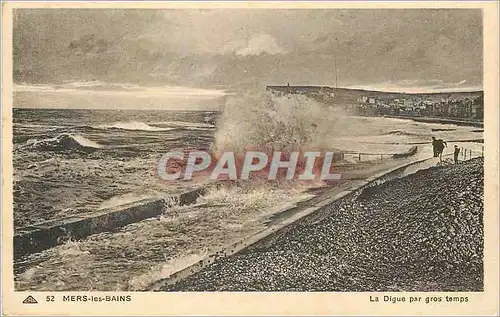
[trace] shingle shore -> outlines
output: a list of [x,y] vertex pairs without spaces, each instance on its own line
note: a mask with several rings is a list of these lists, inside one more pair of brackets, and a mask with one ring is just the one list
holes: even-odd
[[483,291],[483,202],[484,182],[483,159],[479,158],[457,165],[435,167],[367,189],[354,200],[348,200],[330,206],[319,215],[302,220],[279,233],[261,242],[242,253],[218,261],[199,272],[171,286],[166,286],[162,291]]

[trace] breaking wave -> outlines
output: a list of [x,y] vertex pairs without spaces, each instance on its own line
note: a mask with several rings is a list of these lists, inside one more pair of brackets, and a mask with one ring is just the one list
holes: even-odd
[[103,147],[103,146],[80,135],[76,134],[63,133],[51,138],[39,140],[34,139],[28,140],[24,146],[46,151],[79,150],[90,151],[98,149]]
[[309,150],[325,148],[339,148],[343,146],[336,141],[334,136],[348,135],[355,129],[359,131],[357,124],[345,123],[346,115],[342,110],[325,106],[303,95],[296,95],[278,96],[267,92],[265,93],[240,93],[228,97],[218,122],[213,151],[217,152],[230,150],[241,153],[249,149],[257,149],[267,151],[281,151],[286,152],[294,150]]
[[102,125],[95,127],[98,129],[120,129],[124,130],[145,131],[168,131],[176,129],[174,128],[163,128],[159,127],[151,126],[147,124],[146,123],[133,121],[134,122],[117,122],[112,124],[106,125]]

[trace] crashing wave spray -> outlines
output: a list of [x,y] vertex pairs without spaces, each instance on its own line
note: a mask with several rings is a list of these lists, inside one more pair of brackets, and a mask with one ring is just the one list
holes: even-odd
[[[219,118],[214,143],[212,147],[212,155],[218,159],[222,153],[235,152],[238,167],[242,165],[245,155],[249,151],[258,151],[266,153],[268,157],[273,157],[278,151],[282,161],[289,161],[294,152],[300,153],[297,164],[297,175],[304,171],[306,167],[306,153],[313,151],[324,153],[314,162],[313,173],[318,174],[322,173],[324,169],[323,163],[335,152],[341,152],[333,146],[334,127],[340,125],[344,117],[343,111],[325,106],[304,95],[288,95],[282,96],[267,92],[247,92],[233,95],[227,98],[223,111]],[[264,170],[264,175],[271,167],[271,166],[267,166]]]
[[266,91],[265,93],[241,93],[228,97],[218,123],[213,150],[215,153],[230,150],[242,154],[245,150],[256,149],[267,151],[279,151],[288,152],[293,150],[306,149],[329,148],[333,145],[332,138],[335,134],[333,130],[338,126],[344,115],[341,110],[327,107],[304,95],[294,95],[278,96]]
[[333,128],[343,119],[343,113],[337,109],[330,108],[302,95],[280,96],[268,92],[264,93],[241,93],[228,97],[224,108],[218,120],[214,143],[212,145],[210,154],[196,151],[192,153],[169,153],[158,162],[158,170],[160,177],[169,174],[175,179],[181,176],[178,169],[184,170],[184,179],[190,179],[194,170],[213,175],[218,179],[221,170],[228,174],[228,179],[248,179],[248,171],[252,171],[250,178],[285,179],[291,180],[304,179],[327,179],[332,172],[331,164],[339,150],[331,146]]

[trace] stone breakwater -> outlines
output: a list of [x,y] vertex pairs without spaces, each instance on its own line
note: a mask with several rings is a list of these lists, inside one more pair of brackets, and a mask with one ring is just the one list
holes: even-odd
[[173,285],[163,287],[163,291],[361,291],[483,291],[483,202],[484,182],[483,159],[479,158],[461,164],[435,167],[398,179],[365,189],[358,197],[338,202],[243,251],[233,256],[219,260],[199,272]]

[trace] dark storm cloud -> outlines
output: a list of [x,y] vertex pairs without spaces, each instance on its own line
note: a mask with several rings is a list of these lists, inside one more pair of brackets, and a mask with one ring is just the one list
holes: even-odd
[[408,87],[408,84],[437,89],[479,87],[482,83],[482,15],[480,10],[411,10],[407,9],[379,10],[187,10],[17,10],[14,31],[15,75],[17,80],[47,82],[71,79],[87,80],[93,78],[114,81],[142,81],[197,86],[232,86],[290,82],[298,84],[333,84],[335,79],[334,63],[338,65],[339,82],[340,86]]

